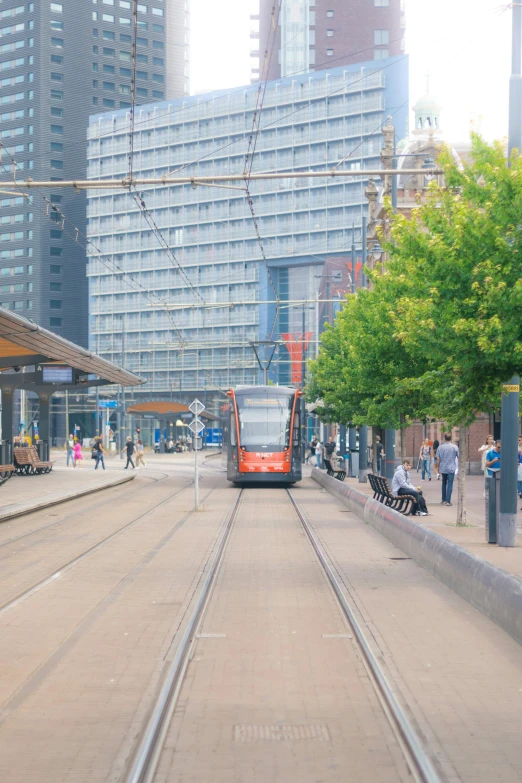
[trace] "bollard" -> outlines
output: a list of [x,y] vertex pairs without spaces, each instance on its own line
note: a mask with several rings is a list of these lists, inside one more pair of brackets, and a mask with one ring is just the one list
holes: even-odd
[[493,475],[485,478],[485,526],[486,542],[490,544],[497,544],[497,540],[500,509],[500,471],[495,471]]

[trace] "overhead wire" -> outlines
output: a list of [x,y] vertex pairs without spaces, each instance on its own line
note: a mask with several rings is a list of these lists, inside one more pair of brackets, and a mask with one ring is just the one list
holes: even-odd
[[[166,302],[162,301],[156,294],[138,281],[131,274],[120,267],[111,257],[106,254],[74,224],[52,200],[40,189],[36,187],[32,188],[46,204],[46,209],[40,209],[43,215],[49,218],[50,222],[56,225],[56,221],[51,218],[51,214],[59,215],[61,222],[61,230],[80,247],[87,252],[88,246],[92,247],[96,253],[96,257],[107,270],[114,274],[115,270],[132,289],[144,293],[148,301],[165,312],[174,330],[178,335],[181,345],[185,344],[183,336],[172,316]],[[22,170],[17,162],[5,146],[0,143],[0,148],[4,150],[11,160],[15,168]],[[5,172],[10,170],[0,159],[0,166]],[[67,222],[71,227],[73,233],[66,229]],[[79,242],[80,238],[85,242],[85,247]]]
[[262,74],[266,76],[265,80],[260,82],[257,94],[256,105],[253,116],[252,129],[249,139],[248,148],[245,158],[244,172],[247,199],[262,258],[268,279],[275,296],[276,304],[274,319],[268,339],[272,339],[277,322],[279,312],[278,307],[278,294],[267,259],[250,189],[250,179],[260,127],[261,117],[275,42],[281,9],[283,0],[279,0],[278,4],[274,2],[272,9],[272,23],[269,30],[269,34],[264,55],[263,69]]

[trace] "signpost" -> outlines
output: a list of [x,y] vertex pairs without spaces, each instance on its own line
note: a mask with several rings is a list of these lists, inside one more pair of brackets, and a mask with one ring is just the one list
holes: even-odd
[[116,400],[99,400],[98,407],[101,409],[115,409],[119,406]]
[[189,407],[194,416],[188,427],[193,434],[194,449],[195,457],[195,510],[199,511],[199,485],[198,462],[198,446],[200,439],[198,436],[205,427],[204,423],[199,419],[199,415],[205,410],[205,406],[196,398]]

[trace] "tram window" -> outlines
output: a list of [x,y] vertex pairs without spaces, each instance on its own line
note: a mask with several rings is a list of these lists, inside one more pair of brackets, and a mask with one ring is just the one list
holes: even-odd
[[261,449],[274,450],[287,448],[289,444],[292,401],[292,396],[258,396],[253,394],[252,396],[236,396],[240,427],[240,442],[242,449],[255,451]]
[[293,443],[293,447],[300,447],[300,437],[301,433],[300,422],[300,413],[296,410],[294,417]]
[[230,424],[230,445],[234,447],[237,445],[236,440],[236,426],[234,418],[232,413]]

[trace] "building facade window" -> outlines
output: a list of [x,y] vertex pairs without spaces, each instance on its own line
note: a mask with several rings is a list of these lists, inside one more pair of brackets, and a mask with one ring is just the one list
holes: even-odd
[[374,45],[376,46],[385,45],[389,44],[389,30],[383,30],[375,29],[374,32]]

